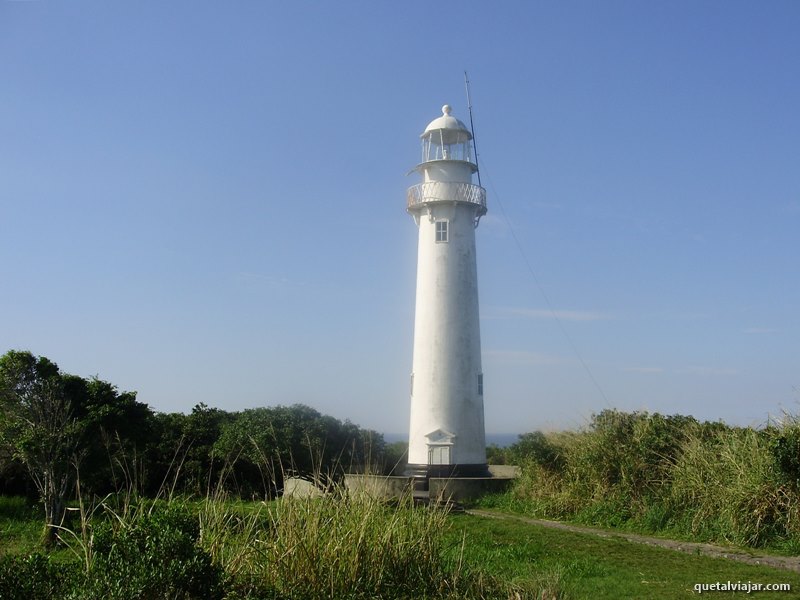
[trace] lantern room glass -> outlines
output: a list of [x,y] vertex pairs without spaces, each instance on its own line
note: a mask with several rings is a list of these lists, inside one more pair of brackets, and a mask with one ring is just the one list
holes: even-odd
[[472,162],[470,138],[466,132],[458,130],[439,129],[428,132],[422,139],[422,162],[441,160],[448,160]]

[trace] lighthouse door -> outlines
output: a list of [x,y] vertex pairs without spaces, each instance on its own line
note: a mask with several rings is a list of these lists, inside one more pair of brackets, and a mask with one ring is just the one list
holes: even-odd
[[428,456],[430,465],[446,465],[450,464],[450,445],[429,445]]

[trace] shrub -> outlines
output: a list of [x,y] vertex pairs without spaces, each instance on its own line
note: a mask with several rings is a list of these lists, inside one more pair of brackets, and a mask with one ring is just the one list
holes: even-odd
[[798,497],[784,482],[770,447],[770,435],[749,428],[730,428],[708,436],[697,435],[688,440],[681,456],[675,466],[671,499],[675,514],[693,534],[703,537],[726,540],[734,543],[756,546],[797,535]]
[[83,599],[103,598],[111,600],[135,598],[139,600],[163,600],[215,599],[224,597],[222,569],[212,563],[210,555],[198,546],[200,530],[198,518],[179,505],[173,504],[166,506],[155,505],[149,512],[141,511],[120,519],[107,519],[93,526],[92,555],[87,586],[73,597]]
[[56,564],[49,557],[38,553],[23,557],[9,556],[0,558],[0,600],[50,600],[65,597],[66,593],[76,585],[82,578],[79,563],[75,562],[66,563],[62,562]]
[[613,487],[617,496],[626,497],[633,504],[640,505],[648,501],[658,501],[670,484],[672,467],[685,440],[696,424],[695,420],[689,417],[642,413],[628,413],[612,410],[605,410],[593,417],[589,431],[581,438],[584,443],[577,445],[571,462],[579,471],[574,474],[588,481],[594,481],[594,494],[598,497],[605,497]]
[[778,468],[787,482],[795,486],[800,486],[800,421],[797,417],[786,415],[781,423],[775,426],[768,427],[765,432],[768,437],[768,444],[772,455]]
[[545,468],[554,471],[558,471],[562,469],[564,465],[564,459],[562,453],[559,448],[548,439],[547,435],[540,431],[520,435],[518,441],[511,445],[508,452],[512,462],[518,463],[528,461],[532,461]]
[[541,517],[566,518],[599,525],[632,527],[651,531],[668,530],[697,538],[760,546],[770,544],[793,548],[800,546],[800,419],[789,417],[764,429],[730,427],[720,422],[699,422],[690,417],[607,410],[593,416],[586,430],[556,434],[525,434],[516,446],[523,471],[505,502],[508,507]]

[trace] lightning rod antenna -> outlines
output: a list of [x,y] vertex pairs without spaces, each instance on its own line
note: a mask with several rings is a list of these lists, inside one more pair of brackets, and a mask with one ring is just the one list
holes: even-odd
[[477,177],[478,181],[478,185],[482,187],[479,167],[478,162],[478,157],[476,140],[474,127],[472,105],[471,101],[470,86],[467,71],[464,71],[464,76],[470,122],[470,126],[472,135],[473,148]]

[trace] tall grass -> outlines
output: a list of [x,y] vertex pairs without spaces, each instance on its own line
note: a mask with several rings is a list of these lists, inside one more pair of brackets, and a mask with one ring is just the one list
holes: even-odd
[[603,411],[583,431],[523,436],[509,457],[523,465],[523,475],[504,501],[516,510],[543,517],[567,519],[598,525],[630,528],[750,546],[769,546],[800,551],[800,421],[788,416],[761,429],[732,427],[719,423],[701,423],[689,417]]
[[334,598],[534,598],[537,594],[519,595],[520,590],[485,575],[465,564],[458,548],[445,547],[443,533],[451,526],[446,508],[415,506],[410,497],[390,505],[366,494],[347,496],[337,491],[322,498],[286,498],[260,507],[249,515],[235,514],[216,502],[206,503],[200,513],[201,522],[205,523],[202,543],[231,578],[235,597],[262,598],[301,598],[310,600]]
[[774,540],[788,541],[799,538],[800,530],[800,501],[796,485],[786,479],[776,463],[771,447],[772,441],[769,434],[751,429],[735,429],[717,433],[707,438],[695,434],[686,442],[683,452],[674,466],[672,488],[668,501],[677,518],[693,533],[742,545],[762,546]]
[[514,599],[563,597],[558,580],[549,572],[517,585],[499,580],[466,559],[462,538],[447,534],[453,522],[446,507],[414,505],[410,496],[390,505],[366,494],[348,496],[339,488],[320,498],[283,498],[277,501],[252,503],[228,501],[220,493],[201,500],[180,499],[150,500],[131,495],[111,497],[83,511],[74,531],[60,530],[61,541],[75,554],[71,559],[62,553],[56,560],[47,555],[11,556],[0,559],[0,598],[89,600],[94,598],[160,600],[373,599]]

